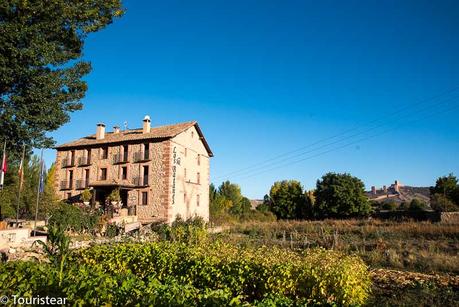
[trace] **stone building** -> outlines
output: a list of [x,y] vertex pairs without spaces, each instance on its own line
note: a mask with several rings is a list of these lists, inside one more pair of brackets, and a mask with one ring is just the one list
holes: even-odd
[[125,208],[129,215],[136,215],[140,222],[145,223],[162,221],[170,223],[179,215],[184,219],[196,216],[209,220],[209,203],[210,159],[213,155],[198,124],[194,121],[165,126],[151,127],[149,116],[144,117],[143,128],[122,130],[115,126],[112,132],[106,132],[104,124],[97,124],[96,134],[57,146],[55,191],[60,198],[72,201],[80,201],[80,195],[86,188],[92,191],[92,205],[104,208],[110,207],[107,197],[115,189],[119,189],[121,198],[121,208]]

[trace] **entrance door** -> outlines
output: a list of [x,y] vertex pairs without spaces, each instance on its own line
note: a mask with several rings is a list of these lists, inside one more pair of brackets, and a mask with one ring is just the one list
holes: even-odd
[[127,208],[128,196],[128,190],[122,189],[120,191],[120,195],[122,204],[122,208]]

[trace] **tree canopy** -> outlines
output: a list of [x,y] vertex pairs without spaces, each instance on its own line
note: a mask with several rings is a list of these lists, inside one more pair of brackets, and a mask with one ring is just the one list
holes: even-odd
[[315,194],[316,200],[314,207],[314,210],[317,215],[321,217],[346,217],[368,215],[371,211],[371,207],[368,199],[366,195],[363,182],[359,179],[348,174],[326,173],[321,179],[317,181]]
[[69,121],[69,113],[82,108],[81,100],[84,96],[88,86],[82,78],[91,71],[91,64],[81,59],[84,41],[88,33],[96,32],[112,22],[114,18],[123,15],[121,0],[77,0],[33,1],[5,0],[0,2],[0,141],[8,139],[8,148],[18,153],[22,144],[40,148],[53,146],[54,142],[45,132],[54,130]]
[[459,207],[459,186],[457,177],[452,174],[448,174],[450,175],[439,177],[436,181],[436,185],[430,189],[431,197],[431,202],[432,208],[438,211],[456,211]]
[[270,190],[269,199],[269,205],[268,203],[269,210],[275,214],[278,219],[302,219],[307,217],[308,213],[308,209],[312,205],[307,201],[309,200],[304,193],[301,183],[295,180],[285,180],[283,181],[275,182]]

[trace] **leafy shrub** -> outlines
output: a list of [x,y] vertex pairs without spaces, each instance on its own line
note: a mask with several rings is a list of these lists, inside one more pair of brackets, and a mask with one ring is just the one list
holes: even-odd
[[427,205],[423,202],[417,199],[413,199],[410,203],[408,209],[410,211],[422,211],[427,209]]
[[82,208],[64,203],[60,203],[51,213],[51,217],[49,221],[49,225],[55,225],[66,230],[69,230],[77,232],[93,232],[95,229],[101,215],[88,209]]
[[459,211],[459,206],[457,205],[445,196],[442,194],[438,194],[438,193],[431,196],[431,206],[435,211],[444,212],[450,212]]
[[154,225],[152,226],[152,230],[156,232],[160,237],[163,240],[178,242],[197,243],[203,242],[207,239],[207,235],[206,224],[202,217],[196,216],[191,218],[187,220],[183,220],[180,216],[177,216],[175,221],[173,222],[171,226],[166,224]]
[[[284,300],[307,300],[312,303],[362,304],[367,298],[370,286],[367,268],[359,258],[321,249],[311,250],[303,255],[276,248],[243,248],[221,243],[202,245],[186,245],[182,243],[161,242],[146,244],[125,244],[97,246],[79,252],[74,260],[82,266],[91,265],[106,274],[133,274],[145,282],[155,278],[161,283],[166,283],[169,277],[180,280],[182,285],[208,291],[222,290],[226,293],[231,293],[231,298],[240,298],[247,302],[261,302],[274,292]],[[219,292],[210,292],[221,298]]]
[[396,211],[398,208],[398,206],[396,202],[394,201],[390,201],[388,202],[384,202],[382,205],[382,209],[385,210],[392,211]]

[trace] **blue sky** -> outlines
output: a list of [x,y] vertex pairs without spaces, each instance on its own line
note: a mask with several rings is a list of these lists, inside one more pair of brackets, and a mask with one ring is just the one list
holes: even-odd
[[[89,89],[83,101],[84,110],[72,114],[70,122],[51,134],[59,144],[93,133],[97,122],[104,121],[109,129],[126,121],[131,128],[139,127],[145,113],[151,116],[153,126],[197,119],[215,155],[211,163],[211,178],[216,184],[228,179],[241,185],[243,193],[251,198],[263,197],[275,180],[298,179],[308,189],[313,188],[317,179],[328,171],[348,172],[362,179],[367,186],[389,184],[396,179],[411,185],[433,185],[436,177],[452,172],[459,174],[459,127],[457,123],[459,112],[459,75],[459,1],[237,1],[125,1],[126,14],[103,31],[88,36],[83,57],[92,63],[93,71],[86,77]],[[273,160],[243,172],[236,172],[286,153],[281,162]],[[48,149],[45,155],[48,166],[54,159],[55,151]],[[340,136],[309,147],[305,146],[335,135]]]

